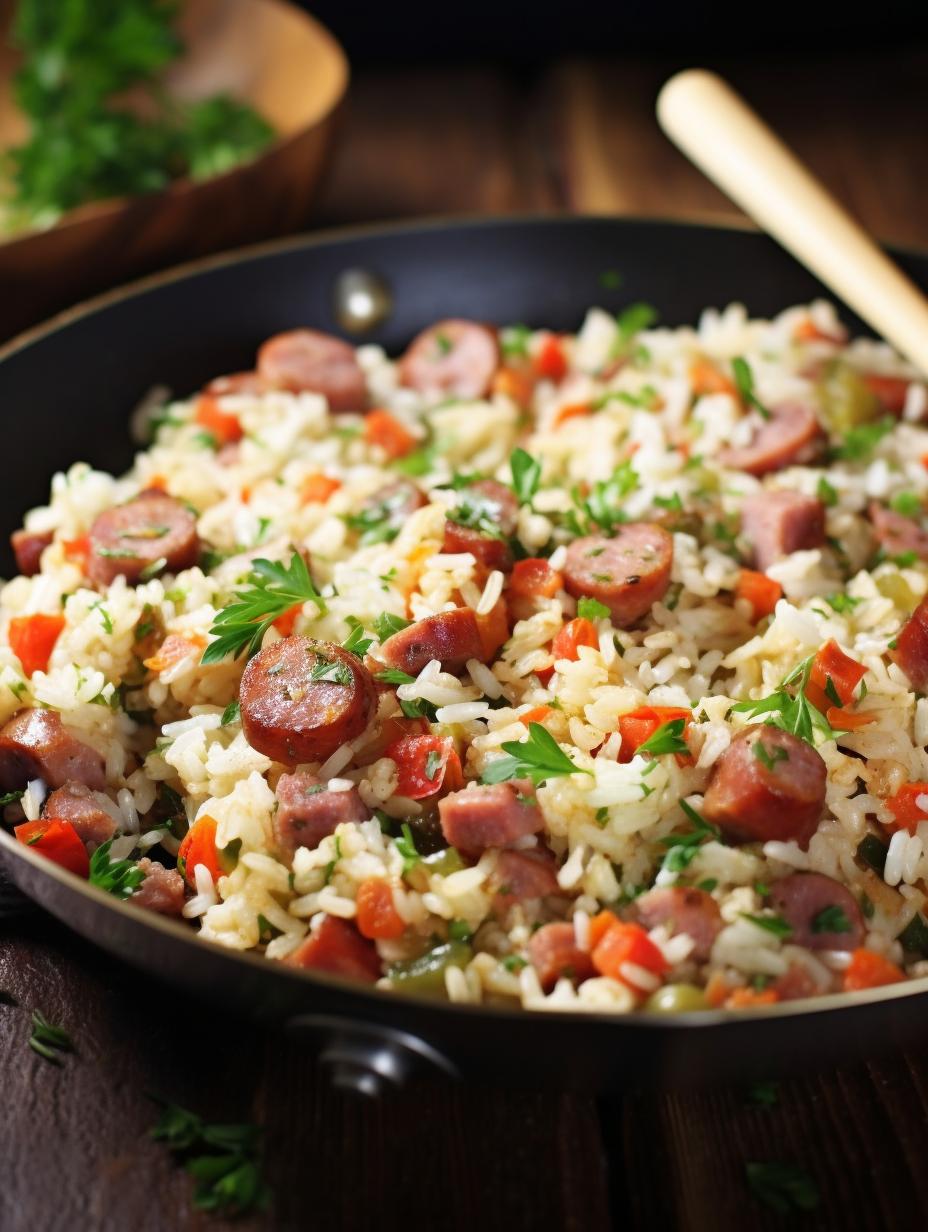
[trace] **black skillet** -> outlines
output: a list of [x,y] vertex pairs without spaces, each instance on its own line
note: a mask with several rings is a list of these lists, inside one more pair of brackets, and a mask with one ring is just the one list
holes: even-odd
[[[376,274],[391,291],[392,311],[365,337],[396,353],[417,330],[446,315],[574,330],[591,303],[615,310],[637,299],[655,304],[667,324],[693,323],[704,306],[740,301],[761,317],[825,293],[815,279],[765,237],[751,231],[644,221],[570,218],[441,223],[337,233],[290,241],[193,266],[96,300],[0,350],[0,401],[5,423],[0,532],[14,530],[26,509],[46,499],[51,474],[80,458],[117,473],[131,462],[127,413],[152,386],[165,385],[182,395],[217,374],[249,367],[259,344],[271,334],[300,324],[340,333],[336,289],[341,275],[351,269]],[[422,1067],[522,1084],[617,1089],[640,1082],[669,1084],[789,1072],[912,1042],[928,1030],[928,984],[918,982],[862,994],[782,1005],[740,1016],[715,1013],[677,1017],[544,1014],[457,1006],[375,992],[202,942],[186,927],[133,909],[63,872],[0,830],[0,853],[12,881],[51,913],[110,952],[189,995],[300,1031],[322,1054],[336,1081],[371,1094]],[[928,257],[910,255],[899,261],[916,282],[928,290]]]

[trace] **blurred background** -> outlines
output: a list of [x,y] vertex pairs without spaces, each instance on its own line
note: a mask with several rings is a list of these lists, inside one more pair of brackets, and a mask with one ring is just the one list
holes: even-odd
[[[732,220],[739,213],[673,149],[657,128],[652,108],[660,85],[676,69],[697,64],[717,69],[734,83],[848,207],[882,240],[903,245],[928,246],[928,5],[892,0],[873,6],[822,3],[778,15],[728,3],[697,5],[670,0],[659,6],[639,0],[552,6],[472,2],[462,9],[422,2],[366,7],[330,0],[291,5],[275,0],[9,0],[0,0],[0,22],[8,37],[0,65],[0,146],[17,148],[38,131],[38,149],[5,162],[30,178],[25,198],[7,205],[7,240],[0,243],[0,337],[94,292],[195,256],[305,229],[437,215],[567,211]],[[71,130],[50,132],[50,117],[74,111],[75,83],[115,61],[126,71],[103,101],[107,116],[74,113]],[[145,110],[166,92],[175,110],[156,135],[110,131],[111,109]],[[91,205],[59,200],[84,178]],[[88,147],[111,160],[105,168],[85,166]],[[124,190],[131,196],[119,209],[99,202]],[[154,35],[152,22],[170,25],[170,36]]]

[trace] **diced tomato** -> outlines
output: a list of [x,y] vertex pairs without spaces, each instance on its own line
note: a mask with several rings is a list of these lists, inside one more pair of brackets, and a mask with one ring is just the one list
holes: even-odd
[[489,612],[485,614],[476,614],[476,620],[478,633],[481,643],[484,661],[489,662],[493,660],[499,650],[509,637],[509,626],[508,609],[505,599],[501,597]]
[[341,480],[317,472],[306,476],[300,486],[300,499],[302,504],[317,503],[323,504],[327,502],[330,496],[342,486]]
[[528,558],[516,562],[510,575],[509,590],[512,595],[522,598],[554,597],[563,586],[563,575],[552,569],[545,558]]
[[870,712],[857,712],[848,710],[832,705],[825,710],[825,717],[829,724],[835,729],[855,731],[877,720],[877,714]]
[[856,991],[888,985],[903,981],[906,974],[896,965],[884,957],[864,948],[859,948],[853,951],[850,962],[844,973],[843,987],[845,991]]
[[556,335],[549,335],[544,341],[534,360],[535,367],[540,376],[555,382],[560,382],[567,373],[567,361],[562,341]]
[[216,397],[204,392],[198,398],[194,415],[196,422],[212,435],[220,445],[235,443],[243,438],[243,430],[237,416],[222,410]]
[[[692,719],[692,710],[680,708],[660,706],[644,706],[619,717],[618,724],[621,740],[619,761],[625,763],[631,761],[637,749],[649,739],[663,724],[680,719],[684,720],[683,736],[685,740],[689,724]],[[690,760],[681,754],[677,756],[684,761]]]
[[735,592],[737,598],[747,600],[752,606],[754,623],[772,614],[778,601],[783,596],[783,589],[780,583],[761,572],[742,568],[739,576]]
[[365,416],[363,436],[367,444],[380,447],[390,460],[405,456],[417,446],[417,438],[391,413],[382,409],[374,409]]
[[621,981],[638,993],[650,991],[636,984],[633,976],[629,977],[622,970],[628,963],[637,966],[657,976],[663,976],[669,967],[661,951],[651,940],[645,930],[638,925],[617,920],[610,924],[592,951],[593,964],[600,974]]
[[928,797],[928,782],[917,781],[904,784],[893,796],[886,799],[886,805],[892,813],[897,827],[907,829],[913,832],[919,823],[928,819],[928,810],[921,808],[917,801],[920,796]]
[[539,705],[519,715],[519,720],[527,726],[532,723],[542,723],[553,711],[552,707],[548,705]]
[[204,813],[195,821],[182,841],[178,851],[178,867],[182,872],[188,885],[195,888],[195,869],[199,864],[205,866],[213,878],[214,884],[224,874],[216,844],[217,821],[211,816]]
[[779,1001],[779,994],[776,989],[769,987],[762,990],[758,990],[748,987],[739,987],[732,990],[725,1000],[723,1005],[728,1009],[743,1009],[766,1005],[774,1004]]
[[206,638],[198,634],[182,635],[173,633],[168,635],[154,656],[143,661],[143,665],[151,671],[161,672],[176,665],[189,656],[198,655],[205,647],[207,643]]
[[901,415],[905,406],[910,382],[906,378],[864,373],[862,377],[863,382],[877,398],[886,410],[892,414]]
[[[830,704],[846,706],[852,702],[857,688],[866,673],[866,667],[842,652],[835,639],[830,639],[818,651],[812,663],[806,693],[812,703],[824,711]],[[839,703],[835,702],[835,695],[839,698]]]
[[595,649],[599,647],[599,637],[594,624],[588,618],[575,618],[565,624],[552,640],[551,651],[555,660],[564,659],[575,661],[579,659],[579,647],[584,646]]
[[497,370],[492,383],[492,391],[509,397],[519,406],[524,408],[530,405],[535,386],[535,379],[532,373],[526,368],[504,366]]
[[29,616],[15,617],[10,621],[8,633],[9,645],[21,662],[25,675],[31,677],[35,671],[46,671],[52,651],[66,623],[64,616],[38,613]]
[[385,754],[397,764],[398,778],[396,794],[415,801],[436,795],[440,791],[453,791],[463,787],[463,775],[459,757],[450,738],[428,734],[403,736],[385,749]]
[[14,832],[16,839],[49,859],[79,876],[86,878],[89,874],[89,861],[87,852],[73,825],[68,821],[52,818],[44,818],[16,826]]
[[590,951],[594,951],[605,934],[619,919],[613,911],[603,910],[590,919],[588,927],[588,944]]
[[406,925],[395,908],[392,890],[388,882],[381,877],[370,877],[361,882],[357,890],[356,901],[357,914],[356,921],[359,932],[365,937],[371,939],[393,939],[399,937],[405,930]]
[[734,398],[738,396],[736,387],[733,380],[707,359],[699,357],[692,361],[689,370],[689,378],[694,393],[697,397],[714,394],[727,394]]
[[302,604],[297,604],[286,611],[272,622],[275,629],[284,637],[288,637],[293,633],[296,622],[302,610]]
[[90,543],[89,536],[85,535],[72,540],[66,540],[62,542],[62,547],[65,558],[83,568],[86,564],[90,551]]
[[572,403],[560,407],[555,414],[552,423],[553,427],[557,428],[572,419],[588,416],[592,413],[592,406],[588,403]]

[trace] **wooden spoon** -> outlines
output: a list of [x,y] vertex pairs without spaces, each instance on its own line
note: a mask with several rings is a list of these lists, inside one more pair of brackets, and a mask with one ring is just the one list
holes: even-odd
[[928,300],[873,241],[730,86],[715,74],[702,70],[687,70],[670,79],[660,93],[656,107],[660,125],[677,146],[738,205],[921,371],[928,373]]

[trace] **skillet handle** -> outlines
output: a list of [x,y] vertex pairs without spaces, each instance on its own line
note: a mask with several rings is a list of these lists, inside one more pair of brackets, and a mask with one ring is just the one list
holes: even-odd
[[714,73],[694,69],[677,74],[664,85],[657,102],[658,121],[674,143],[739,206],[923,372],[928,372],[928,301],[897,267],[732,88]]

